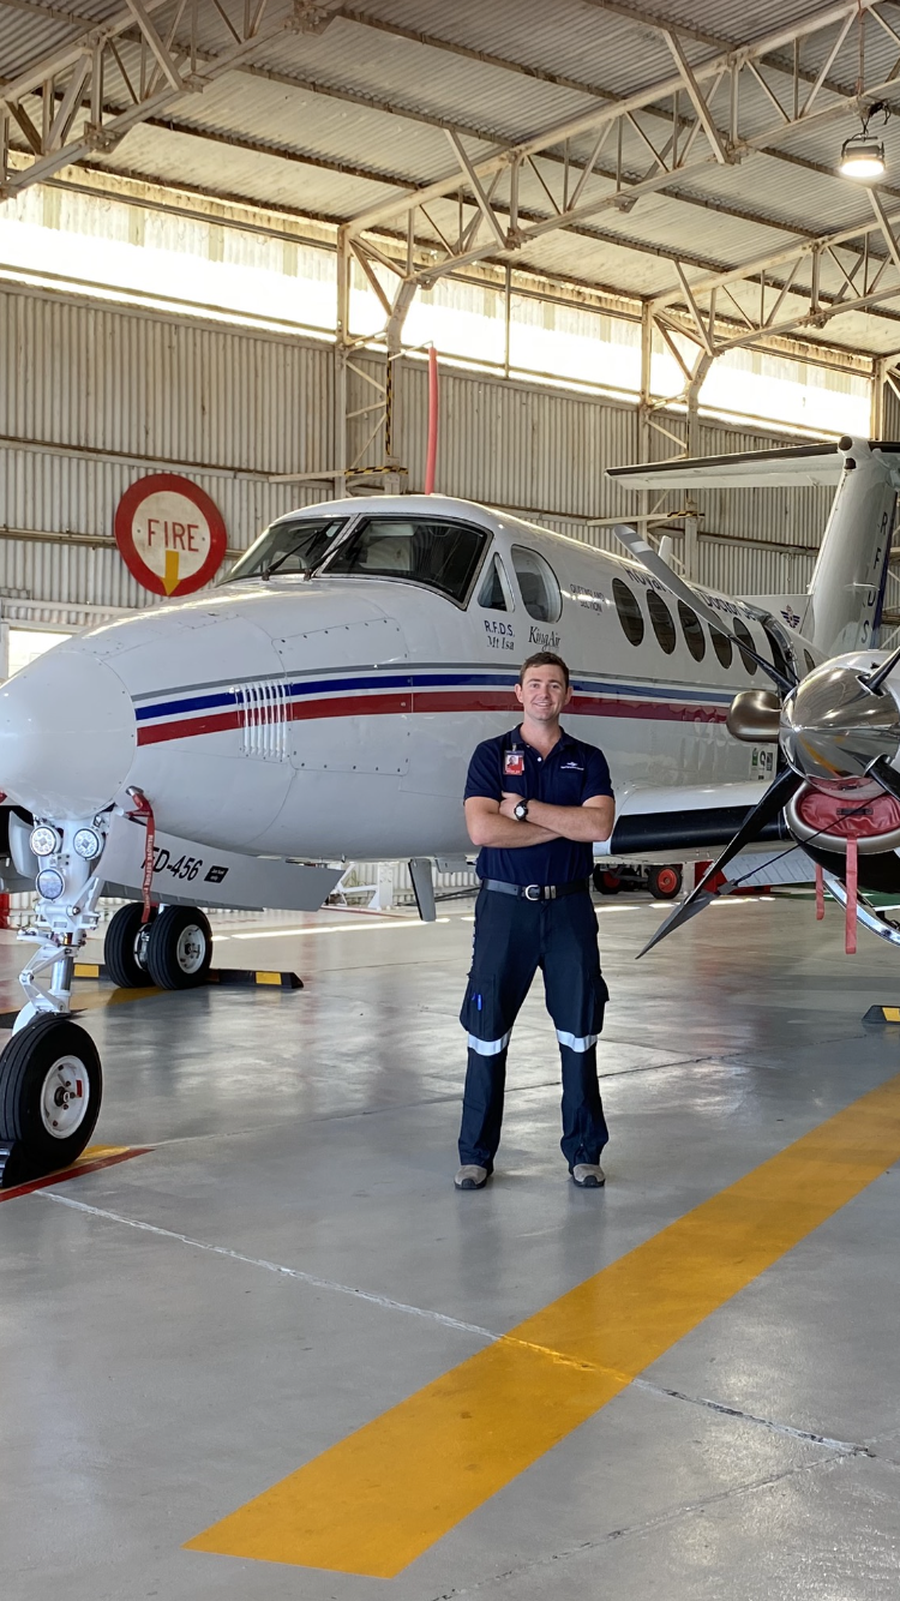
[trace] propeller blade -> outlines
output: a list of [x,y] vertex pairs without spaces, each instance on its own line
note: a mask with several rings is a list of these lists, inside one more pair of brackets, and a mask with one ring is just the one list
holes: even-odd
[[891,764],[884,755],[880,755],[866,769],[866,775],[874,778],[890,797],[900,800],[900,773]]
[[638,955],[638,960],[663,938],[681,926],[717,896],[707,890],[707,885],[747,845],[755,841],[766,825],[777,816],[791,797],[806,780],[789,768],[785,768],[773,781],[732,839],[685,900],[666,920]]
[[710,627],[732,639],[741,651],[752,658],[768,675],[784,694],[795,688],[795,683],[784,676],[769,660],[758,654],[754,648],[736,635],[721,615],[713,610],[690,585],[686,583],[637,530],[625,525],[616,524],[613,529],[614,534],[625,547],[651,574],[659,579],[673,594],[706,620]]
[[657,944],[676,928],[681,926],[707,907],[706,906],[719,897],[716,891],[700,891],[696,888],[682,904],[675,908],[663,922],[635,958],[637,960],[644,956]]
[[860,683],[871,693],[880,693],[883,684],[900,661],[900,647],[898,647],[881,666],[871,673],[860,675]]

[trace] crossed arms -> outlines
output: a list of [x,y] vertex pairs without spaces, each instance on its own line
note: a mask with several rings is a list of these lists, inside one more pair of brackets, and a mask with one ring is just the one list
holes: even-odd
[[465,801],[465,816],[470,839],[474,845],[506,849],[524,848],[561,837],[576,842],[594,842],[608,839],[612,831],[616,806],[612,797],[605,795],[590,797],[579,806],[559,806],[535,800],[528,801],[528,820],[522,823],[514,818],[514,807],[523,797],[504,792],[500,802],[487,797],[473,796]]

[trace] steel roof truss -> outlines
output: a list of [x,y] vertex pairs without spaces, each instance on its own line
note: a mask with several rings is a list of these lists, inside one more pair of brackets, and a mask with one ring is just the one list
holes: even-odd
[[[493,255],[512,253],[552,232],[581,223],[607,209],[630,210],[642,196],[664,189],[677,200],[677,181],[770,146],[795,126],[826,123],[856,108],[857,96],[828,89],[831,104],[822,105],[820,91],[855,18],[888,0],[841,0],[803,19],[801,24],[691,66],[674,27],[660,27],[679,68],[678,75],[637,94],[597,109],[516,146],[496,149],[478,158],[470,156],[457,132],[447,133],[463,174],[463,190],[457,174],[369,209],[348,223],[348,236],[355,237],[390,219],[404,217],[405,231],[420,240],[406,270],[417,283],[430,287],[440,276]],[[775,50],[825,29],[833,30],[823,63],[812,82],[804,74],[805,96],[800,96],[799,54],[795,53],[793,104],[788,110],[759,68]],[[438,234],[433,205],[454,193],[459,216],[454,249],[447,249],[446,226]],[[538,182],[551,210],[543,218],[530,201],[528,225],[521,225],[524,173]],[[713,116],[713,100],[724,80],[730,85],[727,133]],[[646,129],[644,120],[670,116],[671,135],[661,150]],[[777,110],[778,123],[759,131],[759,89]],[[598,161],[614,126],[618,137],[615,171],[605,170]],[[679,271],[680,292],[668,292],[654,301],[654,309],[678,299],[693,316]],[[787,263],[817,247],[806,241],[790,245],[779,256]],[[572,143],[591,133],[591,150],[576,163],[572,154]],[[652,164],[642,172],[636,168],[636,139],[651,154]],[[745,267],[716,277],[715,283],[738,282],[748,274]],[[704,150],[691,155],[699,134],[704,134]],[[678,101],[687,96],[691,114],[682,114]],[[581,169],[573,188],[570,175],[575,164]],[[539,168],[534,158],[542,154],[551,160]],[[755,266],[757,274],[771,264],[768,258]],[[440,242],[444,253],[436,260],[433,246]],[[749,115],[753,132],[740,133]],[[703,279],[702,291],[712,290],[713,280]],[[867,97],[886,87],[870,84]],[[485,238],[481,224],[486,222],[491,233]],[[696,301],[698,284],[689,287]],[[771,286],[778,294],[784,283]]]
[[[197,91],[254,55],[262,45],[283,31],[321,31],[338,11],[341,0],[293,0],[288,12],[279,0],[248,0],[237,8],[237,23],[218,0],[212,5],[228,30],[231,40],[214,55],[199,48],[199,31],[202,9],[194,0],[126,0],[123,9],[107,21],[84,28],[80,36],[39,59],[16,79],[3,85],[0,110],[11,114],[36,159],[25,170],[11,169],[7,158],[8,140],[0,142],[0,200],[93,153],[111,151],[131,128],[148,120],[175,99]],[[139,81],[127,71],[120,44],[136,35],[141,44]],[[124,107],[108,107],[104,95],[112,77],[121,82],[132,103]],[[42,113],[40,130],[22,100],[40,95]],[[174,41],[184,21],[186,37]]]
[[[157,31],[150,16],[141,0],[125,0],[136,21],[142,36],[157,62],[161,72],[174,90],[183,91],[186,86],[180,71],[180,64],[173,59],[169,50]],[[170,38],[173,34],[184,9],[184,0],[176,9],[176,16],[170,31]],[[155,74],[149,85],[149,93],[154,91],[156,84]]]
[[[512,159],[537,154],[641,110],[659,107],[660,102],[668,103],[686,87],[681,73],[630,96],[596,109],[511,148],[498,149],[473,163],[474,174],[481,180],[510,163]],[[832,27],[841,27],[864,11],[887,0],[840,0],[787,29],[757,40],[737,50],[729,50],[691,69],[694,82],[698,87],[734,71],[739,79],[760,60],[795,40]],[[358,215],[349,225],[355,234],[428,201],[448,195],[458,186],[456,174],[431,184],[403,200],[387,200]],[[777,128],[755,137],[737,141],[735,149],[717,129],[717,140],[732,160],[775,137],[792,118],[761,77],[757,80],[776,106],[781,120]],[[848,104],[855,104],[855,97],[844,97],[838,105],[825,112],[824,116],[845,115]],[[796,120],[812,120],[809,112],[804,119],[800,114]],[[703,127],[698,116],[695,127]],[[683,151],[678,166],[683,166]]]
[[463,172],[468,178],[475,196],[479,209],[494,233],[495,237],[501,248],[505,248],[507,242],[506,231],[499,222],[488,197],[458,135],[447,128],[446,135],[458,159]]
[[712,148],[716,161],[723,165],[727,164],[729,160],[728,150],[712,118],[709,107],[705,99],[678,38],[675,32],[663,29],[662,35],[675,61],[694,109]]
[[885,212],[880,196],[873,190],[869,190],[869,199],[876,216],[881,233],[895,266],[900,270],[900,250],[892,225]]

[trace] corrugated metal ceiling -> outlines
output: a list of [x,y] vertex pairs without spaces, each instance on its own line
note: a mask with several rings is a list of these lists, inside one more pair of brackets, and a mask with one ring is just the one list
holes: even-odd
[[[295,7],[298,29],[267,38],[246,60],[198,93],[179,97],[128,133],[113,151],[92,158],[110,170],[344,223],[372,206],[453,174],[456,164],[444,130],[461,132],[471,158],[533,138],[565,122],[674,78],[676,65],[659,23],[675,27],[686,59],[697,69],[723,51],[799,25],[817,12],[808,0],[659,0],[643,9],[624,0],[459,0],[361,0],[341,6],[317,31],[303,31],[311,7],[303,0]],[[858,22],[854,20],[831,61],[839,25],[811,34],[799,44],[801,102],[823,66],[828,79],[815,101],[816,121],[781,133],[773,94],[791,110],[790,43],[759,69],[765,85],[747,84],[741,112],[741,136],[766,137],[767,151],[672,178],[665,191],[647,194],[624,212],[606,204],[573,228],[530,241],[518,260],[542,271],[634,296],[668,293],[674,280],[673,256],[694,281],[843,227],[873,227],[869,196],[832,172],[840,142],[858,126],[839,96],[854,93],[858,70]],[[101,26],[122,15],[122,0],[85,0],[69,13],[35,0],[0,0],[0,74],[7,82],[79,37],[79,19]],[[662,150],[672,127],[661,101],[609,140],[583,198],[601,203],[617,165],[632,182],[650,169],[650,141]],[[876,352],[900,346],[900,290],[896,301],[834,319],[816,337]],[[553,213],[545,185],[558,193],[566,152],[561,142],[523,170],[520,199],[523,219],[534,221]],[[865,84],[888,81],[900,54],[900,45],[871,17],[866,25]],[[215,55],[228,38],[221,12],[201,5],[203,50]],[[142,50],[132,29],[121,36],[120,59],[134,81]],[[429,214],[444,233],[458,225],[455,198],[435,201]],[[570,141],[573,184],[596,139],[592,130]],[[729,84],[726,76],[711,103],[716,123],[727,129]],[[885,134],[889,160],[900,176],[900,121]],[[162,33],[175,17],[175,0],[151,8]],[[125,95],[122,77],[112,70],[105,91],[117,100]],[[900,187],[881,190],[888,213],[900,210]],[[831,294],[840,290],[841,273],[832,266],[822,276]],[[883,260],[889,246],[876,234],[870,248]],[[290,13],[289,0],[273,0],[273,15]],[[225,11],[243,13],[243,0],[226,0]],[[10,124],[13,144],[25,150],[17,124]],[[22,103],[37,122],[37,98]],[[679,102],[684,116],[691,112],[686,88]],[[795,283],[809,283],[805,264]]]

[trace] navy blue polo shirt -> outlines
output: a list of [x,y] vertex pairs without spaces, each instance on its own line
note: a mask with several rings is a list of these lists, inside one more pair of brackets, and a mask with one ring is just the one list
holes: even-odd
[[[613,795],[608,764],[601,751],[561,730],[561,737],[546,759],[524,741],[519,726],[503,735],[480,743],[476,749],[469,765],[464,798],[484,797],[500,802],[504,791],[553,805],[579,806],[592,797]],[[477,876],[521,884],[560,884],[588,878],[593,866],[593,844],[559,839],[511,850],[482,846],[476,862]]]

